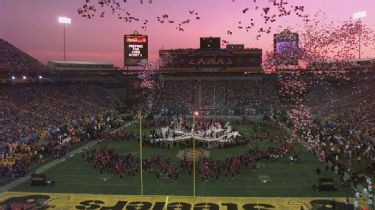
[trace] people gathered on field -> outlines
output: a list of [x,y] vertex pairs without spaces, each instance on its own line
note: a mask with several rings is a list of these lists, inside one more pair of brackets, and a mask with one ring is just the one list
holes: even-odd
[[[208,181],[209,178],[218,179],[221,177],[234,177],[240,175],[242,169],[249,168],[255,169],[260,161],[267,159],[275,159],[287,156],[291,151],[292,147],[290,143],[285,143],[278,147],[269,147],[266,151],[261,151],[257,149],[251,149],[241,155],[236,155],[228,157],[223,160],[216,160],[209,158],[202,158],[197,161],[196,169],[198,174],[202,181]],[[140,163],[139,156],[130,153],[123,155],[119,154],[115,149],[104,146],[100,148],[96,148],[82,152],[82,157],[91,164],[93,168],[98,170],[101,173],[106,172],[113,172],[121,178],[125,176],[137,176],[140,169]],[[179,166],[169,159],[162,160],[160,156],[156,154],[154,154],[142,161],[142,167],[145,172],[154,173],[156,180],[165,177],[177,180],[181,172],[192,176],[193,170],[193,160],[189,159],[185,157],[178,162],[180,162]]]
[[[281,158],[288,158],[295,155],[293,148],[293,142],[287,139],[291,137],[280,127],[271,123],[259,123],[244,120],[236,122],[244,125],[249,124],[253,124],[253,131],[250,138],[262,141],[267,141],[271,144],[275,143],[277,146],[269,146],[266,150],[261,150],[255,147],[250,149],[243,154],[233,155],[220,160],[216,160],[208,157],[197,157],[196,162],[196,171],[201,180],[206,181],[210,179],[218,179],[222,177],[228,178],[237,176],[247,168],[254,169],[258,167],[258,163],[264,160],[273,160]],[[139,175],[140,169],[140,163],[139,154],[136,150],[131,153],[121,154],[120,150],[108,147],[106,143],[121,141],[135,141],[139,143],[139,137],[130,130],[120,130],[106,135],[105,140],[101,141],[102,145],[97,148],[85,150],[81,155],[87,161],[100,173],[109,172],[113,172],[122,179],[125,176],[134,176]],[[154,154],[147,157],[142,160],[142,167],[145,172],[154,174],[156,179],[167,178],[175,180],[182,174],[192,175],[193,171],[193,159],[189,156],[182,156],[179,161],[168,159],[163,160],[159,154]],[[164,123],[157,120],[147,120],[146,127],[150,125]],[[181,145],[182,150],[191,148],[191,145]],[[269,131],[268,126],[272,126],[274,129]],[[148,144],[141,145],[144,147]],[[249,138],[247,141],[251,141]]]

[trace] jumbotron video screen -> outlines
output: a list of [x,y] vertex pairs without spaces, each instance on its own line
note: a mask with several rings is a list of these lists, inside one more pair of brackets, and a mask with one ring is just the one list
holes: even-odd
[[139,66],[142,60],[147,59],[148,59],[148,36],[144,35],[135,34],[133,35],[125,35],[124,38],[124,62],[125,66]]
[[274,50],[276,54],[280,56],[284,56],[288,57],[287,61],[283,60],[285,59],[280,59],[279,64],[290,65],[297,65],[298,63],[298,53],[297,53],[299,45],[299,37],[297,33],[292,33],[288,30],[284,30],[282,33],[274,35]]

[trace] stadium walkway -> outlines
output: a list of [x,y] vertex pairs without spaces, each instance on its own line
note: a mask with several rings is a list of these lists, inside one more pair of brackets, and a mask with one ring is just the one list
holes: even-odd
[[[43,166],[37,169],[36,170],[37,173],[42,173],[51,168],[62,162],[80,152],[82,149],[94,146],[95,145],[98,143],[98,140],[94,140],[96,141],[92,141],[80,147],[75,149],[67,154],[67,155],[59,159],[54,160]],[[31,175],[34,172],[31,172],[26,175],[26,176],[18,178],[15,180],[5,185],[0,187],[0,193],[2,193],[8,191],[18,185],[30,179]]]

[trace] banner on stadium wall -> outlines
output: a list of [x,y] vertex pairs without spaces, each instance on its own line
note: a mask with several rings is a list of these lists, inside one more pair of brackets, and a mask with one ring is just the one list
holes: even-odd
[[353,209],[353,204],[345,204],[346,198],[310,198],[303,197],[287,198],[279,198],[235,197],[199,197],[177,196],[151,196],[117,195],[83,194],[33,193],[7,192],[0,195],[0,209],[67,209],[90,209],[113,210],[169,210],[262,210],[300,210],[302,206],[306,210],[310,209],[317,210],[325,210],[332,209],[332,205],[333,199],[335,200],[336,209]]

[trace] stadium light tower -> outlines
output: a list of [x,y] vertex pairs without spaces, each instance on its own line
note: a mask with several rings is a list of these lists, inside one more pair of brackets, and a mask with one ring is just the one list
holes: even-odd
[[[360,22],[362,21],[360,20],[364,18],[367,17],[367,12],[365,11],[359,11],[361,12],[357,12],[353,14],[353,19],[358,19],[359,23]],[[361,32],[362,28],[359,32],[359,60],[361,57]]]
[[59,23],[63,24],[63,37],[64,53],[64,61],[66,61],[66,46],[65,42],[66,44],[65,37],[65,25],[67,24],[71,24],[71,19],[67,17],[59,17],[58,20]]

